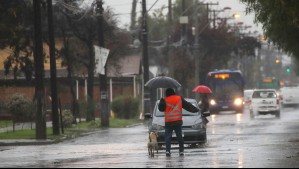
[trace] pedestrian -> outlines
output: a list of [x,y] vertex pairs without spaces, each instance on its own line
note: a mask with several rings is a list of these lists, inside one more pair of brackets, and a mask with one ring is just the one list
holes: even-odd
[[202,115],[204,120],[205,120],[205,123],[208,123],[209,122],[207,118],[205,117],[208,116],[209,116],[209,103],[208,94],[204,93],[201,93],[200,95],[201,101],[200,99],[199,105],[200,111]]
[[174,89],[170,88],[167,88],[165,92],[166,96],[165,98],[161,98],[158,107],[159,110],[165,114],[165,134],[166,152],[166,156],[170,157],[171,153],[170,154],[172,135],[173,131],[175,131],[176,135],[179,145],[179,155],[182,156],[184,155],[184,141],[182,135],[182,126],[183,122],[182,117],[182,109],[195,113],[199,111],[199,109],[198,108],[194,106],[183,98],[175,93]]
[[205,93],[201,93],[200,96],[199,109],[200,107],[202,114],[204,112],[208,112],[209,110],[209,104],[208,95]]

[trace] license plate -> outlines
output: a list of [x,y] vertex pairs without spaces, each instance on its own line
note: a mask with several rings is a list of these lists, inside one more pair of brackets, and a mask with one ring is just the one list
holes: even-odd
[[[172,135],[172,137],[177,137],[175,132],[173,132]],[[184,137],[184,133],[182,131],[182,137]]]
[[223,109],[228,109],[230,107],[226,106],[222,106]]

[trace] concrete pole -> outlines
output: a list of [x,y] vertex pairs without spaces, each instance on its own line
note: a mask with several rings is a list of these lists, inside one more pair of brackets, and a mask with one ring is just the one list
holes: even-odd
[[77,79],[76,81],[76,96],[77,102],[79,99],[79,83]]
[[[194,4],[196,8],[196,11],[194,15],[195,23],[195,37],[194,50],[195,66],[195,85],[194,85],[195,87],[200,84],[199,75],[200,77],[200,58],[199,47],[199,43],[198,39],[199,37],[199,33],[198,12],[199,7],[198,4],[198,0],[195,0],[195,4]],[[199,101],[199,96],[200,95],[196,94],[196,100]]]

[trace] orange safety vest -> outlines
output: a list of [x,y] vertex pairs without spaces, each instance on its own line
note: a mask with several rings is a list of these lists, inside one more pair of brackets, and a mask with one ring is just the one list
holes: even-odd
[[180,96],[172,95],[166,98],[165,99],[166,104],[165,115],[165,122],[169,122],[182,121],[182,100]]

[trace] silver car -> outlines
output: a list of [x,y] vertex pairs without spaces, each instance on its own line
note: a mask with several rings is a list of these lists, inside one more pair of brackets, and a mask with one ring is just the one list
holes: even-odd
[[[195,146],[199,144],[206,143],[207,139],[206,129],[207,125],[207,121],[204,116],[208,116],[209,112],[203,114],[199,112],[194,113],[190,112],[187,111],[183,109],[182,114],[183,112],[183,119],[182,134],[184,139],[184,143],[189,145],[191,146]],[[158,107],[159,101],[159,100],[155,103],[155,107],[153,113],[149,122],[149,132],[152,131],[156,131],[158,134],[158,143],[160,147],[165,144],[164,135],[165,137],[165,127],[164,112],[159,111]],[[198,102],[194,99],[184,99],[189,102],[193,105],[197,107],[198,107]],[[173,132],[172,143],[173,144],[178,144],[175,132]]]

